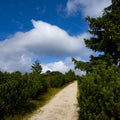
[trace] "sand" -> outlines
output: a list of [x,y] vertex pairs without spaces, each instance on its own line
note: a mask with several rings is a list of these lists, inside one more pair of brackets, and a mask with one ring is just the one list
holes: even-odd
[[54,97],[50,102],[41,108],[36,111],[28,120],[78,120],[78,116],[77,99],[76,100],[77,92],[77,83],[76,81],[74,82],[68,86],[66,87],[57,94]]

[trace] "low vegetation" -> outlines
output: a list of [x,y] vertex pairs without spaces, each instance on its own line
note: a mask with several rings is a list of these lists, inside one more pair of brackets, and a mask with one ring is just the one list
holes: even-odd
[[[9,116],[14,116],[17,114],[23,115],[30,112],[38,106],[40,106],[44,104],[43,101],[45,99],[50,99],[46,97],[52,95],[50,94],[54,94],[60,89],[56,89],[62,87],[66,84],[76,79],[75,73],[70,70],[65,74],[63,74],[57,71],[51,72],[50,71],[43,74],[40,74],[40,72],[35,71],[35,68],[34,71],[31,73],[29,73],[21,74],[19,71],[11,73],[4,72],[0,72],[0,118],[4,120],[5,118],[9,118]],[[39,65],[41,64],[36,63]],[[72,76],[71,78],[69,77]],[[37,102],[40,101],[42,102]],[[38,68],[37,70],[39,70]],[[40,68],[41,70],[41,67]],[[46,95],[48,96],[45,96]]]
[[90,73],[84,76],[79,77],[78,82],[79,95],[78,96],[78,101],[80,108],[80,120],[119,120],[120,118],[120,94],[119,96],[120,90],[120,69],[114,66],[110,67],[109,67],[104,64],[105,65],[100,65],[98,69],[95,69]]

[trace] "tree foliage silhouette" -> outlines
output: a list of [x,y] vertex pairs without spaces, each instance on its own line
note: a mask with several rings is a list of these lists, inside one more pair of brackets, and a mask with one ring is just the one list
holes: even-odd
[[32,71],[39,74],[42,72],[42,67],[39,61],[40,60],[36,60],[34,64],[33,62],[32,69]]

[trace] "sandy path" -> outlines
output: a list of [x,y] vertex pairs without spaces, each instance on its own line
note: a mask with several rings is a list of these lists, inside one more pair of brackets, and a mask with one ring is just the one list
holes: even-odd
[[78,117],[77,108],[78,110],[77,105],[77,101],[76,97],[77,93],[77,82],[75,82],[71,84],[65,88],[56,95],[55,96],[48,104],[41,108],[30,118],[28,119],[31,120],[77,120]]

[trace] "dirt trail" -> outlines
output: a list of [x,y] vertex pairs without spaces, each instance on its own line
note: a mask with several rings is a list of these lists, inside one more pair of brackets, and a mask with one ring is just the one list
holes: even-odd
[[38,110],[37,111],[31,118],[28,119],[30,120],[77,120],[78,118],[78,114],[77,109],[78,111],[77,105],[77,101],[76,97],[77,93],[77,83],[75,80],[75,82],[71,84],[65,88],[56,95],[55,96],[48,104]]

